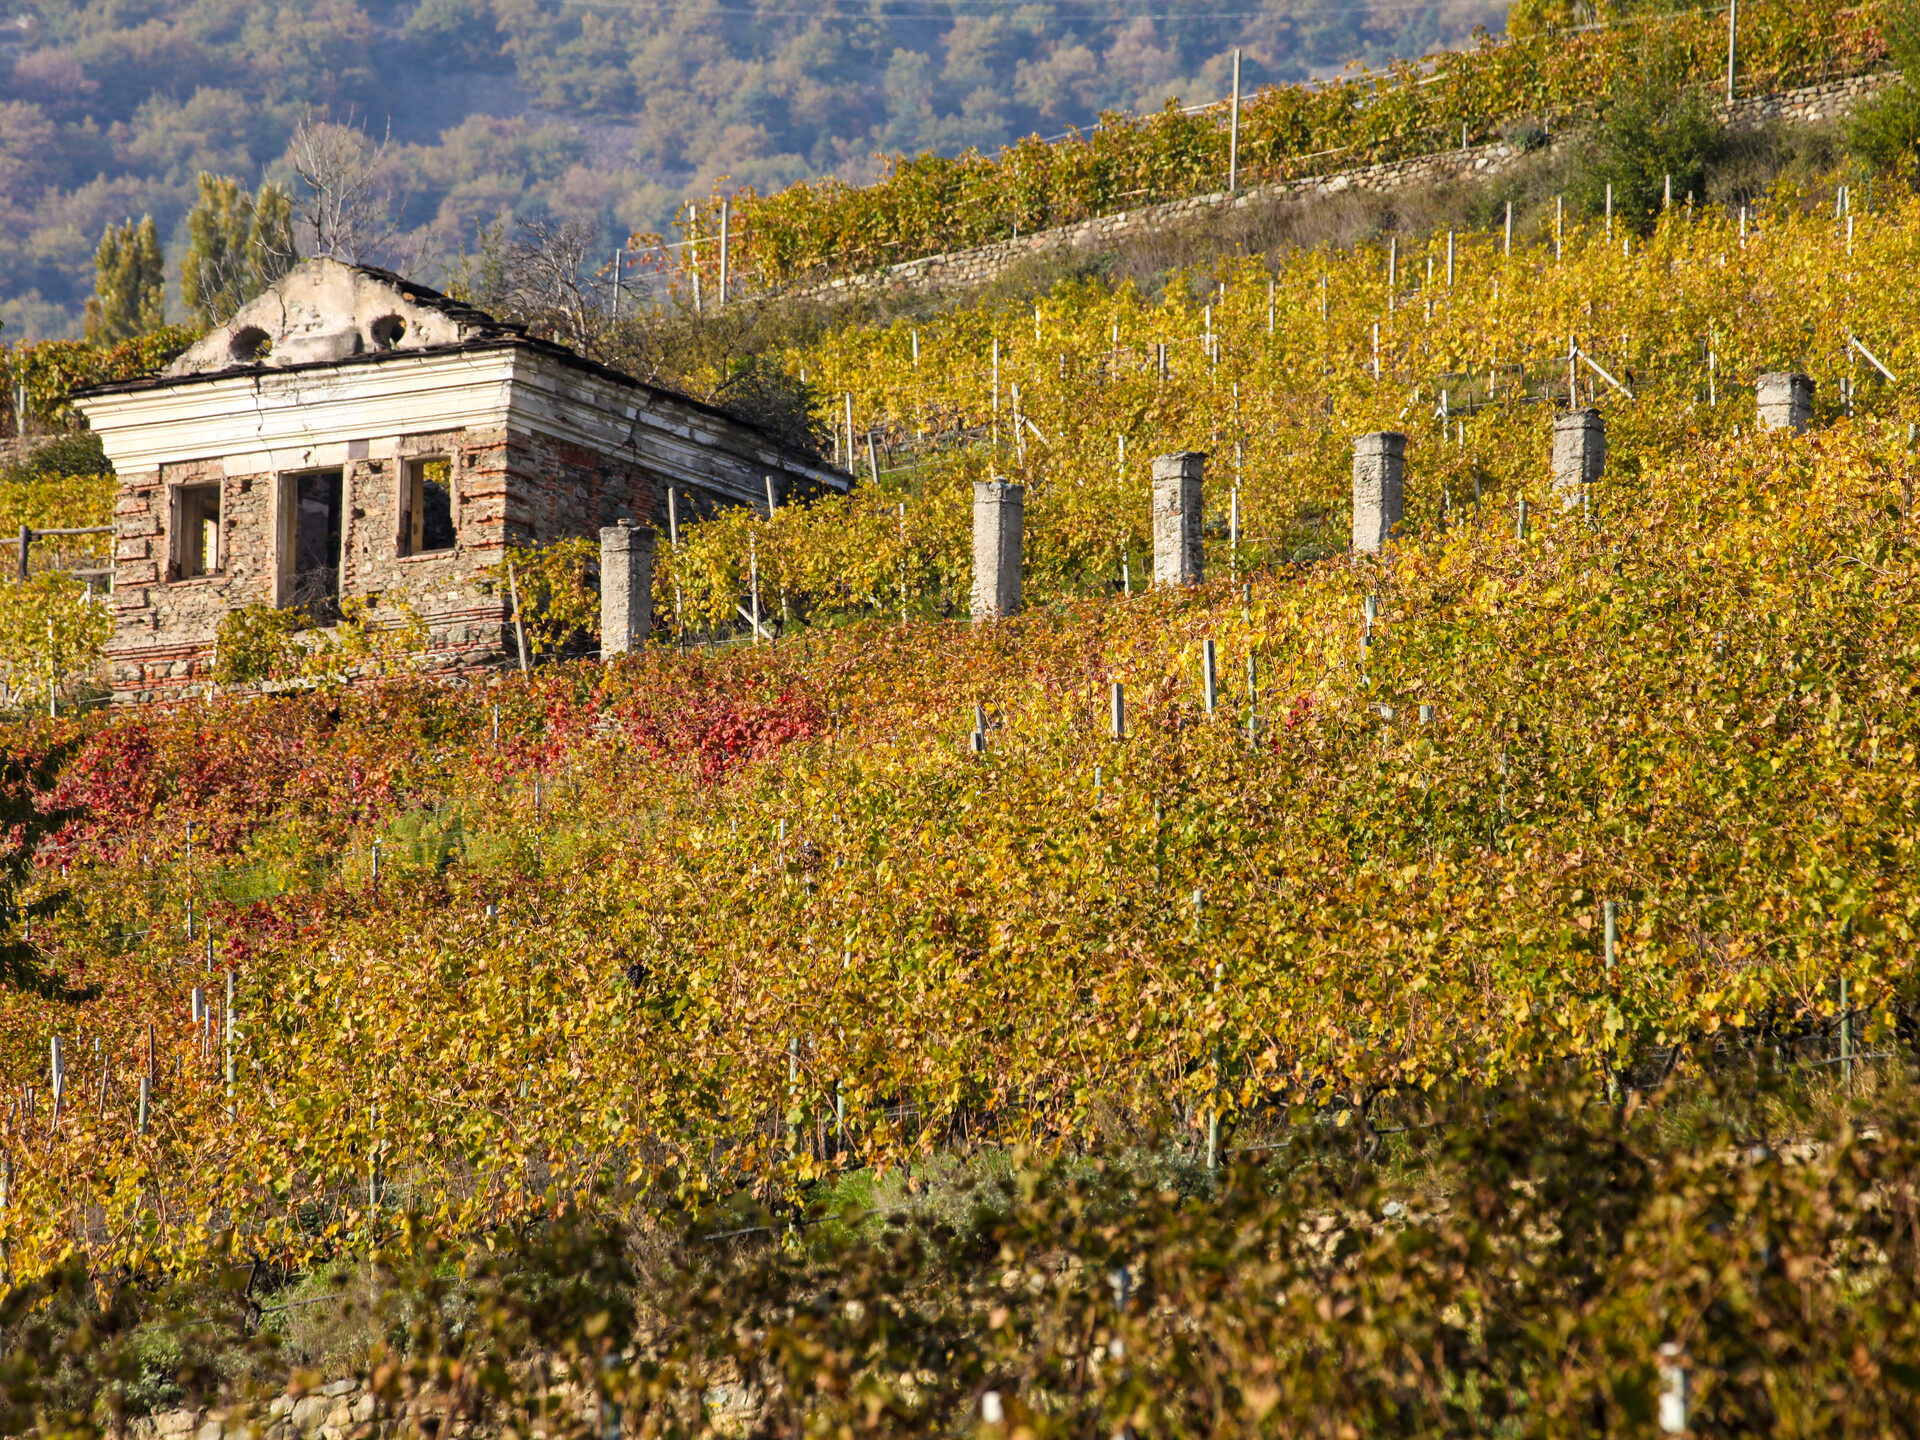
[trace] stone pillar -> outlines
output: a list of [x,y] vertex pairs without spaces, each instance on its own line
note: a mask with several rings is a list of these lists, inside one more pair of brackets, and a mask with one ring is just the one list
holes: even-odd
[[1803,374],[1795,373],[1770,372],[1759,375],[1756,384],[1757,405],[1761,426],[1770,430],[1785,428],[1797,433],[1805,431],[1810,423],[1815,381]]
[[1406,435],[1397,432],[1376,432],[1357,436],[1354,443],[1353,482],[1352,548],[1357,553],[1378,553],[1397,530],[1402,520]]
[[1024,486],[997,480],[975,481],[973,515],[973,581],[971,611],[974,622],[1018,614],[1022,604]]
[[601,551],[601,655],[604,660],[642,647],[650,626],[653,544],[653,532],[622,523],[600,529]]
[[1606,438],[1604,418],[1596,408],[1584,408],[1555,416],[1552,459],[1555,489],[1565,510],[1579,509],[1584,501],[1585,487],[1597,481],[1604,469]]
[[1152,463],[1152,530],[1155,585],[1200,584],[1203,579],[1202,487],[1205,453],[1183,452],[1155,457]]

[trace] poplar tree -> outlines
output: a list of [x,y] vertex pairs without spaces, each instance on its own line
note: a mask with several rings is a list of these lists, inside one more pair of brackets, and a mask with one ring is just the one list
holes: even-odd
[[292,234],[292,205],[289,193],[268,181],[254,196],[234,177],[199,174],[200,198],[188,216],[189,246],[182,267],[182,299],[201,326],[223,324],[233,313],[284,274],[297,260]]
[[96,293],[86,304],[86,339],[96,343],[118,343],[158,329],[164,324],[164,262],[156,227],[150,214],[136,224],[128,220],[118,227],[108,225],[95,255]]

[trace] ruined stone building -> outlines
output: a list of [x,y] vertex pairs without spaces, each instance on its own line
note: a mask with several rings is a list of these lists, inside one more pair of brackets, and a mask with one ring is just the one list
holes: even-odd
[[322,622],[351,596],[400,620],[402,603],[428,625],[430,668],[496,664],[513,654],[511,603],[495,577],[507,544],[543,544],[623,525],[664,529],[669,487],[682,517],[730,504],[766,505],[770,478],[783,494],[847,487],[848,478],[728,413],[628,377],[392,273],[323,258],[306,261],[153,378],[95,388],[76,398],[119,475],[114,576],[117,629],[109,648],[116,699],[156,700],[209,679],[220,620],[239,606],[303,607]]

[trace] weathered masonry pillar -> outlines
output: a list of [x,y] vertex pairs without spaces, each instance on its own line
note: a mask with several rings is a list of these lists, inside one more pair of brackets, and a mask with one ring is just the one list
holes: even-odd
[[1354,442],[1352,544],[1355,553],[1378,553],[1397,530],[1402,520],[1406,435],[1396,432],[1376,432],[1357,436]]
[[1013,615],[1022,608],[1023,531],[1025,487],[996,479],[974,483],[972,617],[975,622]]
[[1806,430],[1811,422],[1814,382],[1809,376],[1798,373],[1769,372],[1759,375],[1756,384],[1756,397],[1760,423],[1768,430],[1785,428],[1798,433]]
[[1154,584],[1159,585],[1200,584],[1203,576],[1202,493],[1205,453],[1182,452],[1154,457],[1152,464],[1152,533],[1154,552]]
[[623,523],[601,529],[601,655],[604,660],[642,647],[650,627],[653,545],[653,532]]
[[1596,408],[1584,408],[1555,416],[1552,459],[1555,489],[1565,510],[1573,510],[1582,506],[1586,487],[1599,479],[1604,469],[1606,442],[1605,420]]

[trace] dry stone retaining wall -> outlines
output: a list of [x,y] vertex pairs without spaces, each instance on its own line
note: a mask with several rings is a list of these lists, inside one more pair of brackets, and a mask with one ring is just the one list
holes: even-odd
[[[500,1426],[456,1415],[446,1424],[446,1396],[430,1390],[400,1404],[380,1403],[368,1383],[346,1377],[301,1393],[277,1396],[263,1408],[181,1407],[138,1418],[127,1425],[126,1440],[421,1440],[485,1440],[499,1433]],[[748,1386],[722,1383],[706,1390],[702,1406],[709,1421],[722,1435],[743,1432],[758,1408],[758,1397]],[[598,1405],[589,1391],[562,1386],[556,1392],[564,1409],[583,1422],[593,1418]]]
[[50,434],[20,438],[0,439],[0,470],[28,461],[37,450],[62,437]]
[[[1245,208],[1281,200],[1329,196],[1352,191],[1381,193],[1410,185],[1488,177],[1508,168],[1524,152],[1503,142],[1489,144],[1255,187],[1233,194],[1224,191],[1100,217],[974,248],[899,263],[879,271],[837,279],[806,290],[804,294],[821,299],[857,293],[971,286],[988,282],[1022,260],[1064,249],[1103,249],[1127,237],[1162,230],[1214,211]],[[1857,77],[1720,105],[1716,108],[1738,128],[1771,122],[1812,123],[1839,118],[1860,100],[1898,79],[1892,72]]]

